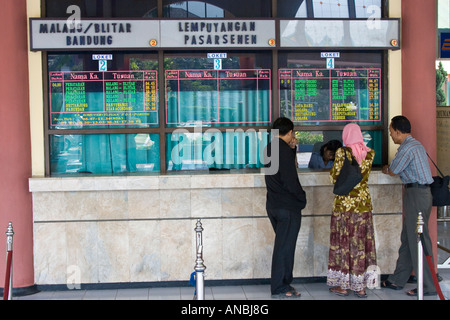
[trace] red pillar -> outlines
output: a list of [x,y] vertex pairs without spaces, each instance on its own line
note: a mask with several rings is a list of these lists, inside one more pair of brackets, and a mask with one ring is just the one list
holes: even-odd
[[[422,143],[431,157],[436,160],[436,74],[435,70],[436,50],[437,6],[437,0],[402,0],[401,28],[402,32],[401,38],[402,60],[402,113],[410,120],[412,127],[412,135]],[[433,244],[434,260],[437,264],[437,219],[436,210],[434,206],[429,223],[430,234]],[[433,174],[436,174],[434,165],[430,163]]]
[[6,263],[6,232],[9,220],[12,222],[15,233],[13,239],[13,293],[18,294],[34,290],[33,241],[32,208],[32,198],[28,188],[28,179],[31,175],[31,153],[28,78],[27,23],[26,0],[10,0],[1,2],[0,17],[0,38],[2,42],[2,48],[0,52],[0,146],[1,153],[0,160],[0,288],[4,287]]

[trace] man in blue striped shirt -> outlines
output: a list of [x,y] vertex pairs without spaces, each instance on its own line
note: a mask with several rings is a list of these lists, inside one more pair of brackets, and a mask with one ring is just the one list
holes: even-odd
[[[403,200],[404,216],[401,237],[401,245],[399,251],[399,255],[394,273],[388,277],[388,279],[382,283],[382,287],[400,290],[407,282],[413,270],[417,273],[418,260],[417,251],[417,236],[416,232],[418,213],[422,212],[424,221],[423,236],[423,240],[424,252],[432,253],[432,247],[428,227],[428,221],[430,216],[432,205],[432,197],[429,185],[433,182],[432,176],[427,157],[426,151],[422,144],[411,136],[411,125],[408,119],[403,116],[397,116],[392,119],[389,127],[390,135],[395,144],[399,144],[400,146],[391,164],[383,167],[383,173],[393,176],[398,175],[404,185],[404,193]],[[423,281],[424,295],[435,295],[436,291],[434,286],[430,269],[427,263],[423,263]],[[417,288],[407,292],[407,294],[412,296],[417,295]]]

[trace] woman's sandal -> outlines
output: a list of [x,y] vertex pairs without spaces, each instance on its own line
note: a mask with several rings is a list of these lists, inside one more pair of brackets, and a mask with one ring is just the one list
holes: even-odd
[[348,296],[349,294],[348,290],[344,289],[339,288],[341,287],[334,287],[329,289],[330,292],[335,294],[339,296]]

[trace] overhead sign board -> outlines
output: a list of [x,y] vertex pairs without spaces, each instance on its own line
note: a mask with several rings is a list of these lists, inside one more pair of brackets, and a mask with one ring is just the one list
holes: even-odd
[[280,46],[285,47],[308,48],[354,48],[377,49],[400,49],[399,43],[400,37],[400,19],[379,19],[375,23],[369,19],[347,20],[334,19],[330,20],[306,19],[301,20],[280,20]]
[[161,20],[160,28],[169,36],[161,36],[161,47],[168,48],[210,48],[214,47],[225,48],[260,47],[270,47],[274,45],[275,33],[275,20]]
[[[94,50],[111,49],[115,50],[126,49],[210,49],[208,50],[221,49],[259,48],[263,49],[277,47],[302,49],[325,48],[388,49],[395,50],[400,48],[400,19],[378,19],[375,24],[369,20],[330,19],[326,20],[310,19],[285,20],[263,19],[235,19],[179,20],[137,19],[133,20],[91,19],[82,19],[77,23],[63,19],[30,18],[30,50]],[[212,59],[223,59],[224,53],[210,53]],[[337,58],[327,56],[323,58]]]
[[71,24],[65,19],[36,19],[30,18],[31,50],[56,50],[65,49],[69,50],[86,49],[107,49],[130,48],[148,48],[152,47],[151,41],[156,39],[157,43],[159,38],[159,21],[149,20],[94,20],[82,19],[79,23]]
[[443,32],[441,33],[440,34],[440,58],[450,58],[450,33]]

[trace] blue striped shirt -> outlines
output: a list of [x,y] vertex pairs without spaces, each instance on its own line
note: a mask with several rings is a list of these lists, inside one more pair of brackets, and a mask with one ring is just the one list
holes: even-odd
[[389,170],[395,174],[400,176],[400,178],[404,184],[410,183],[431,184],[433,180],[425,149],[421,143],[410,135],[407,136],[398,149],[397,153],[389,166]]

